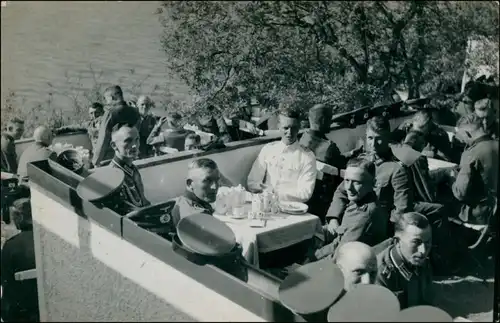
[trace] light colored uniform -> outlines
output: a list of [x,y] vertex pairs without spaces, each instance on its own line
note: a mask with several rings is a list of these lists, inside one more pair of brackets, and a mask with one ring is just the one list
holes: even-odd
[[261,183],[271,186],[277,193],[280,199],[287,201],[307,202],[312,196],[316,180],[316,160],[313,152],[310,150],[301,146],[298,141],[288,146],[280,141],[267,144],[263,147],[254,163],[248,176],[247,183],[249,189],[259,190]]

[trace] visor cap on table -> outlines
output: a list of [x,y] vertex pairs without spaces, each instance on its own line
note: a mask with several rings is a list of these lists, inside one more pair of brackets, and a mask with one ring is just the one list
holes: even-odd
[[196,213],[181,219],[177,225],[177,234],[183,245],[195,253],[206,256],[216,256],[225,255],[231,252],[236,247],[236,238],[231,228],[224,223],[209,214],[203,213]]
[[391,321],[396,322],[453,322],[452,318],[449,314],[442,310],[438,308],[430,306],[415,306],[403,310]]
[[307,264],[298,268],[288,275],[279,287],[279,299],[284,306],[293,312],[300,315],[312,315],[325,311],[337,300],[344,290],[344,278],[342,273],[338,266],[333,263],[331,259],[326,258],[319,261]]
[[124,172],[117,168],[106,166],[107,167],[96,168],[90,175],[80,182],[76,190],[80,198],[92,202],[103,202],[108,199],[115,196],[115,194],[119,192],[124,182],[125,176]]
[[377,285],[357,285],[356,287],[345,294],[329,309],[327,317],[328,322],[391,322],[398,316],[400,309],[400,305],[398,299],[391,291],[384,287]]

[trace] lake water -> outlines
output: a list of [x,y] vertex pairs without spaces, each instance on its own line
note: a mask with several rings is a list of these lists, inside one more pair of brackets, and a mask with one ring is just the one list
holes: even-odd
[[26,99],[24,106],[29,109],[48,99],[48,93],[53,93],[53,105],[67,111],[71,108],[71,102],[64,94],[75,94],[83,88],[90,89],[94,83],[90,67],[98,74],[102,71],[102,76],[97,82],[120,83],[127,94],[135,83],[140,83],[144,80],[141,91],[136,87],[136,92],[150,93],[155,87],[160,87],[152,96],[157,102],[162,92],[167,89],[174,93],[176,98],[189,102],[186,86],[168,73],[165,65],[166,55],[161,51],[160,37],[162,28],[155,11],[160,6],[158,1],[130,2],[106,1],[69,1],[59,2],[41,1],[9,2],[1,10],[1,97],[2,111],[8,92],[13,91]]

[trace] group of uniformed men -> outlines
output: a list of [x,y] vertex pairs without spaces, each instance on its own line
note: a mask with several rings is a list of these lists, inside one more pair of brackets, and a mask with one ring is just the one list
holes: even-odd
[[[315,193],[321,194],[321,203],[327,205],[323,214],[315,212],[324,222],[324,239],[319,247],[306,253],[303,264],[330,256],[343,271],[346,278],[346,289],[357,283],[378,283],[396,293],[403,308],[417,305],[432,304],[432,271],[444,271],[456,268],[456,254],[461,252],[460,238],[453,239],[447,216],[455,215],[466,223],[485,224],[496,203],[498,160],[498,144],[477,114],[468,114],[458,121],[455,139],[467,146],[461,156],[458,171],[452,170],[438,176],[429,171],[427,161],[429,155],[453,161],[453,148],[447,134],[423,111],[416,113],[411,121],[400,126],[395,132],[391,132],[389,121],[381,117],[374,117],[367,122],[365,145],[342,155],[336,144],[325,138],[331,118],[331,108],[318,104],[309,111],[311,128],[298,140],[300,121],[295,111],[283,109],[279,117],[279,127],[283,135],[280,141],[265,144],[250,170],[247,181],[249,191],[257,193],[266,188],[272,188],[281,200],[304,202],[311,201]],[[211,203],[215,202],[222,175],[215,161],[205,158],[195,160],[189,165],[185,193],[178,199],[172,215],[175,223],[184,217],[197,213],[213,214]],[[127,174],[130,178],[135,174],[137,186],[142,190],[138,174],[127,157],[137,154],[137,131],[132,127],[124,126],[114,131],[112,143],[115,153],[115,166],[126,160],[131,169]],[[318,188],[316,159],[345,170],[343,182],[334,190],[327,186]],[[451,186],[448,197],[444,192],[436,192],[436,180],[443,181],[443,177]],[[445,204],[441,203],[445,196],[449,198]],[[150,203],[143,197],[142,205]],[[399,135],[400,142],[392,140]],[[344,248],[358,252],[341,251]],[[452,247],[450,241],[457,242]]]
[[[345,154],[326,136],[330,129],[332,109],[325,105],[315,105],[309,112],[310,127],[299,140],[300,121],[297,113],[288,107],[280,108],[279,126],[282,136],[281,140],[267,144],[263,147],[253,165],[247,179],[249,192],[258,193],[267,188],[274,190],[281,200],[309,203],[311,213],[316,214],[324,224],[324,239],[314,249],[309,248],[300,262],[308,263],[330,256],[341,268],[346,279],[346,290],[359,283],[378,283],[394,292],[403,307],[432,303],[431,267],[435,270],[449,269],[454,266],[454,255],[461,250],[450,244],[452,233],[448,224],[448,216],[454,214],[466,223],[485,224],[496,202],[498,162],[498,145],[491,127],[485,127],[485,117],[479,113],[466,114],[458,122],[454,140],[463,145],[453,145],[448,136],[432,119],[427,111],[417,112],[411,121],[403,124],[393,132],[387,119],[376,116],[367,121],[364,145]],[[107,158],[113,159],[108,167],[118,167],[126,174],[121,196],[133,206],[139,208],[150,204],[144,193],[144,185],[139,172],[132,162],[143,154],[150,155],[149,146],[158,143],[167,143],[175,148],[183,148],[188,133],[180,126],[178,114],[156,121],[147,113],[152,104],[148,97],[141,97],[135,108],[124,102],[121,89],[116,86],[106,90],[105,97],[108,109],[94,103],[90,112],[94,118],[90,126],[100,130],[90,133],[94,142],[94,165]],[[188,170],[185,194],[178,198],[172,214],[175,224],[182,218],[195,213],[213,214],[211,203],[215,202],[222,176],[215,161],[203,158],[192,161]],[[9,125],[8,132],[2,134],[2,168],[16,173],[12,144],[22,131],[23,122],[14,119]],[[429,171],[427,161],[428,155],[455,162],[460,154],[458,171],[449,171],[439,176]],[[332,178],[327,176],[321,181],[317,180],[317,160],[344,170],[343,182],[335,189]],[[34,134],[36,143],[42,150],[52,139],[43,128]],[[450,194],[441,195],[435,188],[438,180],[451,183]],[[174,135],[167,138],[159,129],[167,120]],[[478,101],[479,110],[492,104]],[[466,150],[457,153],[453,150],[464,145]]]

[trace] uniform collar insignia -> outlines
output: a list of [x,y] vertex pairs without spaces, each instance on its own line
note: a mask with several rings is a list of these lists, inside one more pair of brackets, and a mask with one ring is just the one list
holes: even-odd
[[389,252],[389,256],[392,263],[396,268],[398,271],[406,281],[410,281],[413,276],[418,274],[414,267],[410,265],[406,262],[401,254],[397,242],[391,249]]

